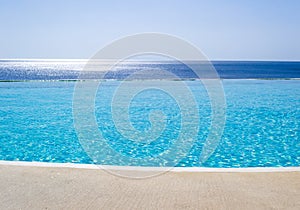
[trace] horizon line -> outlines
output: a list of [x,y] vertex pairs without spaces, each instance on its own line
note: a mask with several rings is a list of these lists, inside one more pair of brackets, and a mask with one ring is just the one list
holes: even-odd
[[[12,61],[16,60],[21,61],[82,61],[80,62],[91,60],[91,58],[0,58],[0,61]],[[283,60],[277,59],[208,59],[206,60],[200,60],[203,61],[209,61],[213,62],[224,61],[229,61],[252,62],[300,62],[300,58],[299,60],[289,60],[281,59]],[[134,59],[130,60],[125,60],[125,62],[138,62],[136,61],[145,62],[164,62],[177,61],[175,60],[168,59],[164,60],[138,59]],[[107,61],[118,60],[120,59],[98,59],[100,60]],[[197,61],[195,60],[184,60],[187,61]]]

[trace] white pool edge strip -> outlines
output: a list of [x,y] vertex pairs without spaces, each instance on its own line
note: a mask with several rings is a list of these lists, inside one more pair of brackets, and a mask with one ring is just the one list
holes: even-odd
[[58,168],[64,168],[87,169],[92,169],[113,170],[136,171],[160,171],[183,172],[300,172],[300,167],[260,167],[238,168],[219,168],[197,167],[146,167],[124,166],[118,166],[100,165],[88,164],[66,163],[59,163],[37,162],[15,161],[0,161],[0,165],[15,166],[28,166],[35,167]]

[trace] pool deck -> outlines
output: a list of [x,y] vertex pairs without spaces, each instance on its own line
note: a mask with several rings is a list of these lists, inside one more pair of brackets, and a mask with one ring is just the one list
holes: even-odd
[[104,170],[61,167],[46,167],[10,165],[0,164],[0,185],[1,189],[0,200],[0,209],[273,209],[300,209],[300,172],[231,172],[169,172],[145,179],[122,178],[111,174]]

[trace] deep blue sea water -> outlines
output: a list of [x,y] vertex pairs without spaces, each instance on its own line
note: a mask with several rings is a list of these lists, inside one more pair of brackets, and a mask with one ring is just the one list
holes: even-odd
[[[294,78],[300,78],[300,62],[231,62],[213,62],[221,78],[227,103],[226,116],[226,122],[223,135],[217,147],[207,161],[201,163],[199,159],[206,138],[209,132],[211,121],[211,106],[206,90],[199,81],[184,81],[194,95],[199,111],[200,119],[197,123],[200,127],[195,141],[187,154],[179,160],[177,166],[232,167],[300,166],[300,131],[299,127],[300,117],[300,80],[288,80]],[[91,163],[96,161],[91,160],[78,138],[74,125],[72,102],[76,81],[56,81],[61,79],[70,80],[78,78],[78,72],[83,66],[83,62],[7,61],[1,61],[0,66],[0,80],[42,80],[44,81],[0,82],[0,160],[11,160],[53,162]],[[180,109],[173,98],[169,95],[156,89],[149,90],[137,95],[132,101],[129,111],[132,126],[139,131],[144,132],[152,127],[147,114],[154,110],[160,110],[166,115],[166,127],[158,139],[148,144],[134,142],[127,139],[117,130],[112,119],[111,102],[113,94],[122,81],[108,80],[100,84],[95,100],[95,116],[99,129],[109,146],[119,153],[134,160],[158,155],[166,150],[175,143],[181,128],[181,118]],[[178,74],[182,78],[193,78],[193,72],[181,64],[137,63],[127,66],[123,66],[109,75],[107,79],[123,78],[132,72],[151,67],[170,71]],[[117,165],[140,165],[138,161],[125,162],[116,158],[99,154],[96,164]],[[157,165],[150,164],[142,164],[146,166],[170,166],[170,161],[166,160]],[[169,81],[166,85],[176,90],[179,81]],[[119,104],[119,109],[126,109],[125,105]],[[179,98],[182,92],[178,90]]]
[[[87,61],[80,60],[70,61],[50,60],[0,60],[0,80],[48,80],[77,79],[79,75],[79,71],[82,70]],[[238,79],[261,78],[300,78],[300,62],[260,61],[214,61],[212,62],[221,79]],[[174,73],[182,78],[195,78],[195,74],[184,64],[177,62],[130,62],[128,63],[122,63],[116,67],[106,75],[106,79],[122,79],[136,71],[148,69],[155,70],[155,69],[164,70]],[[98,76],[94,73],[90,73],[90,78],[95,78]],[[103,67],[106,71],[105,65],[106,67],[105,61]]]

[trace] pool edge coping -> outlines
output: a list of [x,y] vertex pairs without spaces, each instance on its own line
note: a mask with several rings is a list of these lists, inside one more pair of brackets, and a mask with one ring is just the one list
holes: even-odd
[[89,169],[108,170],[137,171],[167,171],[174,172],[240,172],[238,173],[245,172],[300,172],[300,167],[259,167],[237,168],[220,168],[198,167],[151,167],[129,166],[124,166],[102,165],[87,164],[71,163],[60,163],[40,162],[18,161],[10,161],[0,160],[0,166],[4,165],[9,166],[20,166],[35,167],[54,168]]

